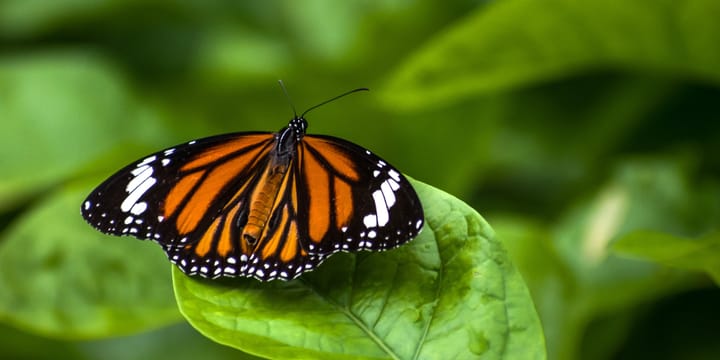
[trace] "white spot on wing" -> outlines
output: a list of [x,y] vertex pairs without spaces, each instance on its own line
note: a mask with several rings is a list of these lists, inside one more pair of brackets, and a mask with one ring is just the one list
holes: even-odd
[[398,182],[400,181],[400,174],[396,171],[393,169],[392,169],[388,171],[389,176],[393,179]]
[[384,197],[382,191],[377,190],[372,193],[374,199],[377,216],[377,222],[380,227],[385,226],[389,221],[389,216],[388,209],[385,203]]
[[143,182],[151,176],[153,172],[153,168],[148,165],[144,165],[135,169],[130,172],[135,177],[126,185],[126,190],[128,193],[134,190]]
[[370,214],[371,215],[367,215],[363,218],[363,222],[366,228],[372,228],[377,226],[377,219],[376,215]]
[[146,158],[140,163],[139,162],[138,167],[148,164],[156,160],[157,157],[154,155],[153,155]]
[[391,208],[395,203],[396,199],[394,193],[389,184],[387,180],[381,184],[381,190],[384,196],[386,205],[387,205],[387,208]]
[[145,202],[137,202],[139,203],[135,203],[130,210],[130,214],[131,213],[135,215],[141,215],[147,208],[147,203]]
[[400,185],[396,181],[392,179],[388,179],[387,182],[390,186],[393,191],[397,191],[400,187]]
[[149,177],[138,186],[125,198],[120,207],[122,212],[128,212],[134,206],[143,194],[148,190],[155,184],[157,180],[155,178]]

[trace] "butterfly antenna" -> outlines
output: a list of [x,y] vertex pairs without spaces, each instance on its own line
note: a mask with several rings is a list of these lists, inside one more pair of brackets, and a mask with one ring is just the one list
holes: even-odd
[[281,87],[286,97],[286,98],[290,105],[293,111],[294,117],[298,118],[297,117],[297,112],[292,100],[282,80],[278,80],[279,84]]
[[361,91],[369,91],[369,89],[367,88],[358,88],[346,92],[330,99],[322,102],[316,105],[311,107],[305,111],[300,115],[301,119],[306,114],[312,110],[313,110],[321,106],[338,99],[353,93]]

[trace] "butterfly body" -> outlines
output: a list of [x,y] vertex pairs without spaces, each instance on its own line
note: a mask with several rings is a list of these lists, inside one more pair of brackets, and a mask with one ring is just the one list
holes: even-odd
[[420,232],[424,221],[422,207],[412,186],[397,170],[371,152],[345,140],[325,135],[306,135],[307,121],[301,116],[295,116],[286,127],[275,133],[252,132],[225,134],[197,140],[161,151],[131,164],[111,176],[91,193],[81,207],[82,216],[94,227],[105,233],[153,240],[161,245],[171,261],[187,274],[213,278],[223,276],[244,276],[266,281],[277,279],[289,280],[317,267],[327,257],[339,251],[386,250],[402,245]]

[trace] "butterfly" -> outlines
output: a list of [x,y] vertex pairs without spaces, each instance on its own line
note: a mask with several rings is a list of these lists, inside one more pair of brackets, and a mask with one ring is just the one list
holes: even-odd
[[224,134],[195,140],[154,153],[130,164],[111,176],[90,193],[81,206],[81,214],[89,224],[106,234],[132,236],[142,240],[150,239],[161,245],[169,260],[185,273],[208,278],[227,277],[253,277],[261,281],[290,280],[316,268],[329,256],[337,252],[382,251],[400,246],[418,235],[424,224],[423,209],[415,191],[406,178],[390,164],[368,150],[340,138],[323,135],[305,135],[308,124],[304,115],[314,108],[353,92],[366,89],[356,89],[307,109],[298,117],[296,112],[288,125],[275,132],[244,132]]

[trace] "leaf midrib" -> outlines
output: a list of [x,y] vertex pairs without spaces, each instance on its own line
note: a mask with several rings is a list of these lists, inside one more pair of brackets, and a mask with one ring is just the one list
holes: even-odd
[[354,323],[359,328],[383,351],[395,360],[401,360],[401,358],[376,334],[355,314],[354,314],[350,308],[339,304],[332,299],[317,291],[315,287],[310,283],[302,278],[300,278],[311,291],[331,305],[336,308]]

